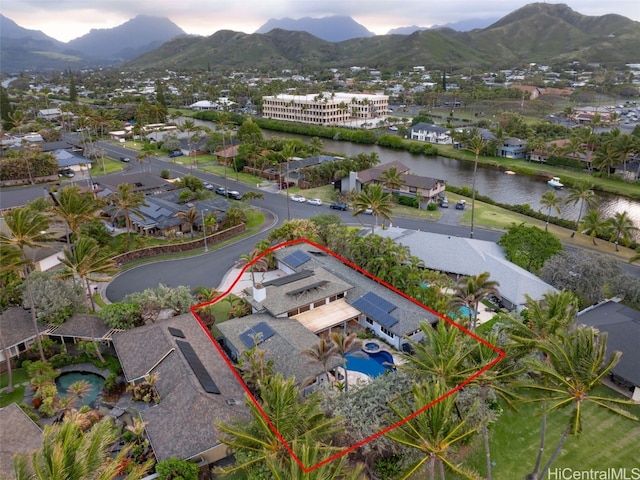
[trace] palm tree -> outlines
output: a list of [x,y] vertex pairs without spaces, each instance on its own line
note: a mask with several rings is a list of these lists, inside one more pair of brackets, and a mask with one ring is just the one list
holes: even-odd
[[416,450],[420,456],[403,471],[400,478],[405,480],[420,472],[418,478],[427,478],[435,480],[437,468],[441,478],[444,479],[445,468],[467,479],[480,479],[479,475],[455,462],[452,458],[454,450],[478,430],[478,425],[472,425],[468,419],[472,416],[462,417],[456,410],[456,394],[447,395],[451,389],[439,380],[434,382],[414,384],[410,401],[403,397],[389,404],[396,418],[392,422],[409,418],[409,420],[387,433],[387,437],[396,442]]
[[391,167],[391,168],[384,170],[381,174],[380,178],[384,186],[385,186],[389,193],[393,194],[394,190],[399,189],[402,184],[403,184],[401,174],[396,167]]
[[133,192],[133,185],[125,183],[118,185],[118,192],[113,195],[112,201],[115,211],[112,213],[112,217],[116,217],[121,213],[124,215],[127,233],[127,248],[130,242],[131,218],[132,214],[139,216],[142,216],[141,207],[148,205],[142,192]]
[[283,441],[290,445],[297,439],[306,438],[319,445],[323,444],[333,435],[341,430],[339,417],[327,418],[320,406],[320,398],[314,394],[306,397],[304,402],[299,401],[301,394],[293,378],[284,379],[281,374],[265,378],[259,385],[259,397],[262,403],[258,406],[249,396],[245,401],[251,417],[249,421],[240,421],[228,424],[216,424],[223,434],[221,441],[226,445],[243,454],[244,461],[238,461],[233,467],[224,470],[225,474],[237,471],[245,471],[255,465],[266,465],[266,461],[275,462],[282,467],[286,466],[291,457],[288,449],[283,445]]
[[70,385],[67,389],[67,393],[69,397],[77,399],[80,403],[82,400],[92,389],[91,385],[88,381],[84,380],[79,380]]
[[625,212],[616,212],[610,220],[609,226],[610,240],[614,241],[615,245],[615,250],[619,252],[619,244],[620,238],[626,245],[633,239],[633,234],[639,230],[635,225],[632,219],[629,217],[628,212],[624,211]]
[[[86,294],[90,301],[86,306],[88,314],[89,304],[93,311],[97,310],[91,290],[90,282],[103,282],[109,280],[111,274],[115,273],[116,269],[116,265],[108,251],[103,250],[97,242],[97,241],[90,237],[81,237],[73,244],[72,248],[66,248],[60,261],[65,268],[58,276],[60,278],[79,278],[83,284]],[[100,361],[104,361],[100,350],[94,337],[92,340]]]
[[346,336],[343,332],[335,331],[330,333],[330,337],[332,342],[336,348],[336,353],[343,359],[343,367],[345,375],[345,392],[348,391],[348,379],[347,360],[346,355],[352,350],[361,348],[361,342],[357,337],[357,333],[352,333]]
[[259,393],[259,387],[260,383],[265,381],[268,377],[273,376],[274,372],[273,366],[274,361],[266,358],[266,351],[258,348],[257,345],[260,341],[258,334],[253,339],[254,346],[248,350],[243,351],[241,356],[238,360],[238,369],[241,373],[242,377],[250,391],[254,393],[254,395]]
[[[62,423],[45,426],[42,438],[42,447],[33,454],[18,454],[14,460],[14,472],[17,480],[55,480],[59,479],[74,480],[109,480],[119,478],[125,473],[122,466],[129,464],[126,460],[133,448],[133,444],[125,446],[117,455],[112,456],[112,448],[118,437],[119,430],[108,417],[93,425],[86,433],[82,427],[82,415],[73,413],[65,416]],[[131,464],[126,473],[126,479],[141,479],[152,465],[152,459],[141,465]]]
[[194,234],[194,227],[197,222],[201,219],[201,215],[196,208],[197,207],[192,206],[186,211],[179,211],[174,214],[174,216],[180,219],[182,224],[187,224],[190,229],[190,235],[193,240]]
[[471,223],[470,238],[473,238],[474,234],[474,221],[475,197],[476,188],[475,190],[477,172],[478,158],[480,154],[484,151],[487,146],[487,141],[482,136],[480,132],[476,129],[475,129],[470,132],[471,137],[467,143],[465,149],[472,152],[475,155],[472,184],[472,196],[471,219]]
[[[81,225],[92,218],[95,213],[100,207],[100,203],[98,203],[91,193],[83,193],[78,186],[73,185],[64,187],[58,191],[54,197],[54,205],[49,208],[52,213],[63,219],[71,233],[78,236]],[[71,243],[69,234],[67,236],[67,246]]]
[[560,206],[563,201],[559,196],[557,196],[553,190],[547,190],[542,196],[540,202],[542,206],[548,210],[547,215],[545,226],[545,231],[548,231],[548,227],[551,210],[554,209],[558,215],[560,212]]
[[335,344],[320,336],[319,342],[308,349],[302,351],[301,354],[322,365],[326,378],[329,379],[328,364],[332,357],[336,356],[337,352],[337,348]]
[[490,296],[499,296],[498,286],[500,285],[498,281],[489,280],[490,274],[488,271],[477,275],[464,278],[459,281],[454,289],[454,293],[452,299],[452,305],[460,307],[467,307],[469,320],[469,330],[475,331],[477,321],[479,304],[482,300]]
[[258,271],[262,272],[266,272],[268,268],[268,260],[263,256],[261,251],[255,248],[248,254],[243,254],[240,258],[236,264],[236,267],[242,267],[246,265],[250,265],[248,268],[251,274],[252,284],[254,288],[256,286],[255,277],[255,272]]
[[393,201],[390,193],[385,193],[381,185],[369,185],[353,198],[353,215],[356,216],[370,209],[374,218],[372,221],[371,230],[374,234],[375,225],[379,216],[384,220],[391,221],[391,217]]
[[594,246],[597,246],[596,237],[603,235],[610,227],[610,220],[604,217],[603,213],[598,209],[591,209],[584,217],[582,221],[582,233],[588,234]]
[[569,418],[556,447],[543,468],[533,480],[541,480],[545,478],[549,469],[560,453],[569,435],[579,435],[583,428],[583,419],[584,405],[590,403],[636,421],[639,419],[627,411],[619,409],[619,405],[631,405],[632,401],[600,396],[592,392],[618,363],[622,354],[617,351],[607,358],[606,353],[607,334],[590,327],[580,326],[569,333],[558,336],[540,344],[540,348],[548,355],[548,363],[538,359],[528,359],[524,361],[528,367],[540,373],[546,381],[527,383],[526,387],[543,394],[530,400],[532,402],[546,402],[552,404],[547,411],[569,410]]
[[36,335],[37,342],[41,359],[45,361],[44,349],[43,350],[31,285],[29,278],[29,269],[33,261],[27,257],[26,249],[42,248],[49,239],[47,232],[49,226],[49,222],[47,218],[40,213],[33,210],[27,206],[18,208],[11,210],[5,214],[5,223],[9,233],[0,233],[0,245],[4,245],[17,247],[21,251],[23,272],[32,320]]
[[584,207],[586,203],[587,209],[595,208],[598,202],[599,198],[595,193],[589,183],[585,182],[580,182],[570,188],[570,192],[565,201],[565,203],[575,205],[580,202],[579,214],[575,224],[575,228],[570,237],[573,238],[577,232],[579,226],[582,218],[583,207]]
[[[554,292],[546,292],[541,300],[537,301],[526,294],[526,322],[521,322],[510,316],[504,317],[505,323],[505,331],[512,343],[508,348],[510,355],[515,358],[523,358],[533,353],[541,357],[543,361],[548,362],[548,356],[539,350],[539,345],[557,336],[565,334],[570,326],[575,320],[579,309],[577,297],[570,291],[564,290],[558,293]],[[547,415],[546,403],[542,401],[541,406],[542,410],[539,448],[534,468],[527,478],[533,479],[537,477],[541,465],[545,442],[546,433]],[[543,381],[535,371],[529,373],[538,381]]]

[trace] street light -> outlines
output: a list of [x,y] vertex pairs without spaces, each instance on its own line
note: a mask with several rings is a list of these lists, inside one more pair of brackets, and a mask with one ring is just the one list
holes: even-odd
[[202,209],[201,212],[202,220],[203,224],[204,242],[204,251],[207,252],[208,252],[207,238],[206,225],[204,212],[208,210],[206,209]]

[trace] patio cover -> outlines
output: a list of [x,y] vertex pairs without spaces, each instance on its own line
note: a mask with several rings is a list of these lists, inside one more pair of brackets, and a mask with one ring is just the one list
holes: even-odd
[[320,332],[341,324],[360,315],[360,311],[351,306],[343,298],[335,301],[299,314],[291,317],[299,322],[309,330],[316,334]]

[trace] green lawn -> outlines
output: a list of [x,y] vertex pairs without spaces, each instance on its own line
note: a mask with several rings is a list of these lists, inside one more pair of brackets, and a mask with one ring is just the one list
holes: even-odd
[[14,388],[13,392],[9,394],[10,393],[4,392],[0,393],[0,408],[4,407],[13,403],[18,403],[18,404],[22,403],[24,396],[25,386],[18,386]]
[[[586,405],[583,410],[584,430],[579,437],[570,436],[554,466],[576,470],[600,469],[638,466],[638,445],[640,445],[640,423],[634,422],[595,405]],[[517,412],[506,409],[497,422],[491,426],[491,453],[495,466],[493,470],[493,479],[523,479],[534,466],[539,444],[540,426],[540,406],[535,404],[519,405]],[[552,412],[547,419],[547,438],[543,465],[547,461],[561,436],[567,418],[565,412]],[[484,476],[485,470],[484,465],[485,459],[481,439],[477,439],[469,459],[464,462]],[[600,387],[596,393],[605,396],[613,396],[618,394],[605,387]],[[640,405],[625,407],[637,416],[640,416]]]
[[[24,369],[13,369],[12,372],[12,380],[14,385],[20,384],[28,381],[28,378]],[[8,384],[8,377],[7,373],[3,373],[0,377],[0,388],[5,388]]]

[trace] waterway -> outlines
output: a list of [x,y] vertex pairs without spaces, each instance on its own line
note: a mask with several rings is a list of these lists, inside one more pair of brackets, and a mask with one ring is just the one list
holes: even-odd
[[[363,153],[370,154],[374,152],[379,156],[382,164],[398,161],[407,166],[413,174],[446,180],[447,184],[459,187],[472,185],[473,175],[473,163],[440,156],[416,155],[383,147],[322,139],[323,150],[342,156],[353,156]],[[505,204],[528,204],[535,210],[541,210],[540,198],[549,188],[544,178],[538,178],[526,175],[509,175],[496,169],[479,166],[476,177],[476,190],[481,194]],[[611,217],[617,212],[627,211],[637,227],[640,228],[640,201],[605,193],[599,193],[601,209],[605,217]],[[559,214],[552,210],[552,215],[576,221],[579,215],[580,203],[575,205],[562,203]],[[306,136],[264,130],[265,137],[297,138],[306,143],[310,143],[310,138]],[[558,196],[565,199],[569,193],[568,189],[555,190]],[[211,128],[215,129],[213,122],[195,121]]]

